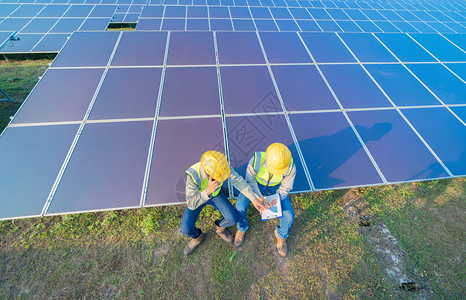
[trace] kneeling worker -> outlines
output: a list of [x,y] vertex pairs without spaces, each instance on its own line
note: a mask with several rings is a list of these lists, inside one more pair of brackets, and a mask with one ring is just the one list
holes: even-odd
[[237,214],[233,206],[221,190],[223,182],[228,179],[233,186],[249,199],[258,210],[266,209],[270,207],[268,203],[259,194],[255,195],[250,186],[241,176],[230,167],[224,154],[216,151],[207,151],[202,156],[200,161],[189,168],[186,172],[187,176],[186,183],[186,194],[187,206],[184,213],[181,224],[181,230],[182,234],[192,239],[184,249],[184,255],[190,255],[205,238],[205,234],[198,228],[195,225],[199,215],[204,206],[208,204],[219,210],[223,217],[222,219],[214,222],[214,227],[218,235],[224,240],[229,243],[233,243],[233,238],[230,232],[225,228],[234,225],[237,221]]
[[[283,215],[278,226],[275,228],[275,235],[277,239],[277,245],[278,253],[282,256],[287,256],[287,250],[286,239],[287,239],[294,220],[294,212],[288,195],[288,191],[292,190],[296,173],[296,168],[293,162],[290,150],[284,145],[280,143],[274,143],[269,146],[265,152],[256,152],[249,162],[246,173],[246,182],[250,184],[255,194],[267,196],[279,193]],[[238,213],[238,217],[237,230],[235,238],[235,246],[239,247],[243,244],[245,232],[249,229],[246,214],[251,202],[241,193],[236,202],[236,209]]]

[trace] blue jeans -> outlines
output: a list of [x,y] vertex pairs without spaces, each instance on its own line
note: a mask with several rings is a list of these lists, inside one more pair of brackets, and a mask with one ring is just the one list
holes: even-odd
[[[294,219],[294,212],[288,195],[285,199],[281,199],[281,203],[283,214],[283,216],[280,220],[280,222],[276,229],[279,237],[284,239],[288,238],[289,234],[289,230],[291,229]],[[247,211],[251,203],[249,199],[242,194],[240,194],[236,202],[236,208],[238,215],[237,229],[242,232],[246,232],[249,228],[248,223],[247,216],[246,218]],[[265,186],[258,183],[259,190],[263,196],[267,196],[272,195],[276,193],[280,185],[272,186]]]
[[192,238],[197,238],[201,234],[201,230],[196,227],[195,225],[199,215],[203,208],[208,204],[219,210],[223,217],[221,220],[215,222],[216,225],[220,227],[228,227],[234,225],[237,221],[237,214],[233,206],[221,190],[218,195],[210,199],[206,202],[194,210],[192,210],[187,207],[186,208],[182,219],[180,231],[184,236]]

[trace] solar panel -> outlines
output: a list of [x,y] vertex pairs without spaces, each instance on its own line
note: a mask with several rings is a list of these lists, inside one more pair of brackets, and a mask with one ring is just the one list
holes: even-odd
[[0,219],[33,216],[40,216],[54,182],[78,129],[79,125],[57,125],[55,126],[9,127],[3,132],[0,142],[0,165],[1,169],[0,176],[0,189],[2,190]]
[[429,179],[449,177],[447,172],[409,126],[400,114],[394,110],[376,110],[368,111],[348,112],[348,116],[356,128],[359,126],[365,127],[367,130],[358,131],[361,137],[387,181],[388,182],[398,182]]
[[[188,0],[122,1],[66,1],[66,3],[0,3],[0,31],[16,32],[20,40],[6,43],[3,53],[52,51],[65,45],[0,138],[0,170],[15,170],[14,174],[0,172],[6,184],[0,186],[7,196],[0,204],[5,210],[0,213],[0,219],[184,203],[185,170],[199,159],[204,151],[214,149],[226,153],[231,165],[242,175],[255,151],[264,151],[271,142],[282,142],[290,148],[298,170],[293,192],[301,192],[465,176],[466,81],[465,52],[466,44],[464,8],[462,4],[358,2],[254,0]],[[110,22],[122,22],[135,19],[138,23],[135,32],[103,32]],[[27,197],[31,205],[18,207],[16,197]],[[32,187],[26,191],[18,189],[19,184],[28,184]],[[37,183],[31,179],[38,174],[45,174]]]
[[[168,203],[184,203],[186,199],[185,196],[185,176],[184,172],[193,164],[199,161],[202,154],[206,151],[214,149],[225,153],[224,139],[223,134],[221,117],[216,117],[212,118],[199,118],[162,120],[158,121],[155,141],[152,159],[150,162],[150,172],[148,178],[147,195],[145,199],[144,206],[166,205]],[[179,154],[174,156],[175,152]]]
[[147,153],[151,135],[152,121],[141,121],[139,122],[117,122],[97,124],[86,124],[73,153],[47,212],[49,214],[121,208],[138,207],[146,165]]
[[[335,112],[331,113],[317,113],[295,114],[291,115],[290,119],[301,149],[305,155],[304,158],[312,180],[315,189],[327,189],[342,186],[361,186],[373,184],[381,184],[383,182],[377,171],[354,132],[354,130],[341,112]],[[374,129],[367,128],[363,126],[355,126],[358,132],[374,131]],[[379,134],[383,136],[383,130]]]

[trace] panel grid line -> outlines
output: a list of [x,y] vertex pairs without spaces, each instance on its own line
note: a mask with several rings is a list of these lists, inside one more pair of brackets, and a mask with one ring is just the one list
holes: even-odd
[[[221,113],[222,125],[222,129],[224,141],[224,147],[226,156],[228,161],[231,167],[230,149],[229,147],[228,132],[226,119],[225,112],[224,99],[223,90],[219,60],[218,46],[216,32],[212,32],[213,38],[214,47],[216,63],[217,81],[219,94],[219,98]],[[230,200],[234,196],[233,189],[229,181],[227,183],[228,187],[229,195]]]
[[157,99],[157,101],[154,118],[149,146],[145,172],[141,194],[140,207],[144,207],[146,202],[150,175],[151,168],[154,150],[155,145],[156,133],[158,125],[159,116],[162,98],[163,92],[164,83],[166,72],[166,68],[167,64],[171,33],[168,31],[167,36],[165,51],[164,55],[163,66]]
[[88,108],[70,148],[64,161],[57,177],[54,183],[47,199],[41,212],[41,216],[44,216],[47,212],[52,202],[59,185],[64,174],[68,164],[75,149],[87,121],[104,81],[108,71],[108,67],[111,63],[116,52],[116,50],[121,39],[122,33],[121,31],[115,44],[112,52],[107,62],[107,67],[102,76],[91,101]]
[[311,190],[315,190],[315,187],[308,169],[298,141],[294,131],[292,125],[286,112],[287,112],[286,108],[283,101],[281,94],[278,87],[269,63],[268,57],[258,32],[256,32],[257,38],[259,42],[265,60],[267,64],[268,71],[269,73],[279,100],[283,111],[284,115],[286,121],[291,135],[294,142],[306,176],[306,178],[311,189]]

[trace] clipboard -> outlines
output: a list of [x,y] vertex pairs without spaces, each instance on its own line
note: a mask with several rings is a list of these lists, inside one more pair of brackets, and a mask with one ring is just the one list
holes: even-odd
[[280,195],[278,193],[276,194],[265,197],[266,201],[267,201],[271,204],[271,208],[263,211],[261,215],[262,222],[263,221],[264,221],[277,218],[281,218],[283,215],[282,211]]

